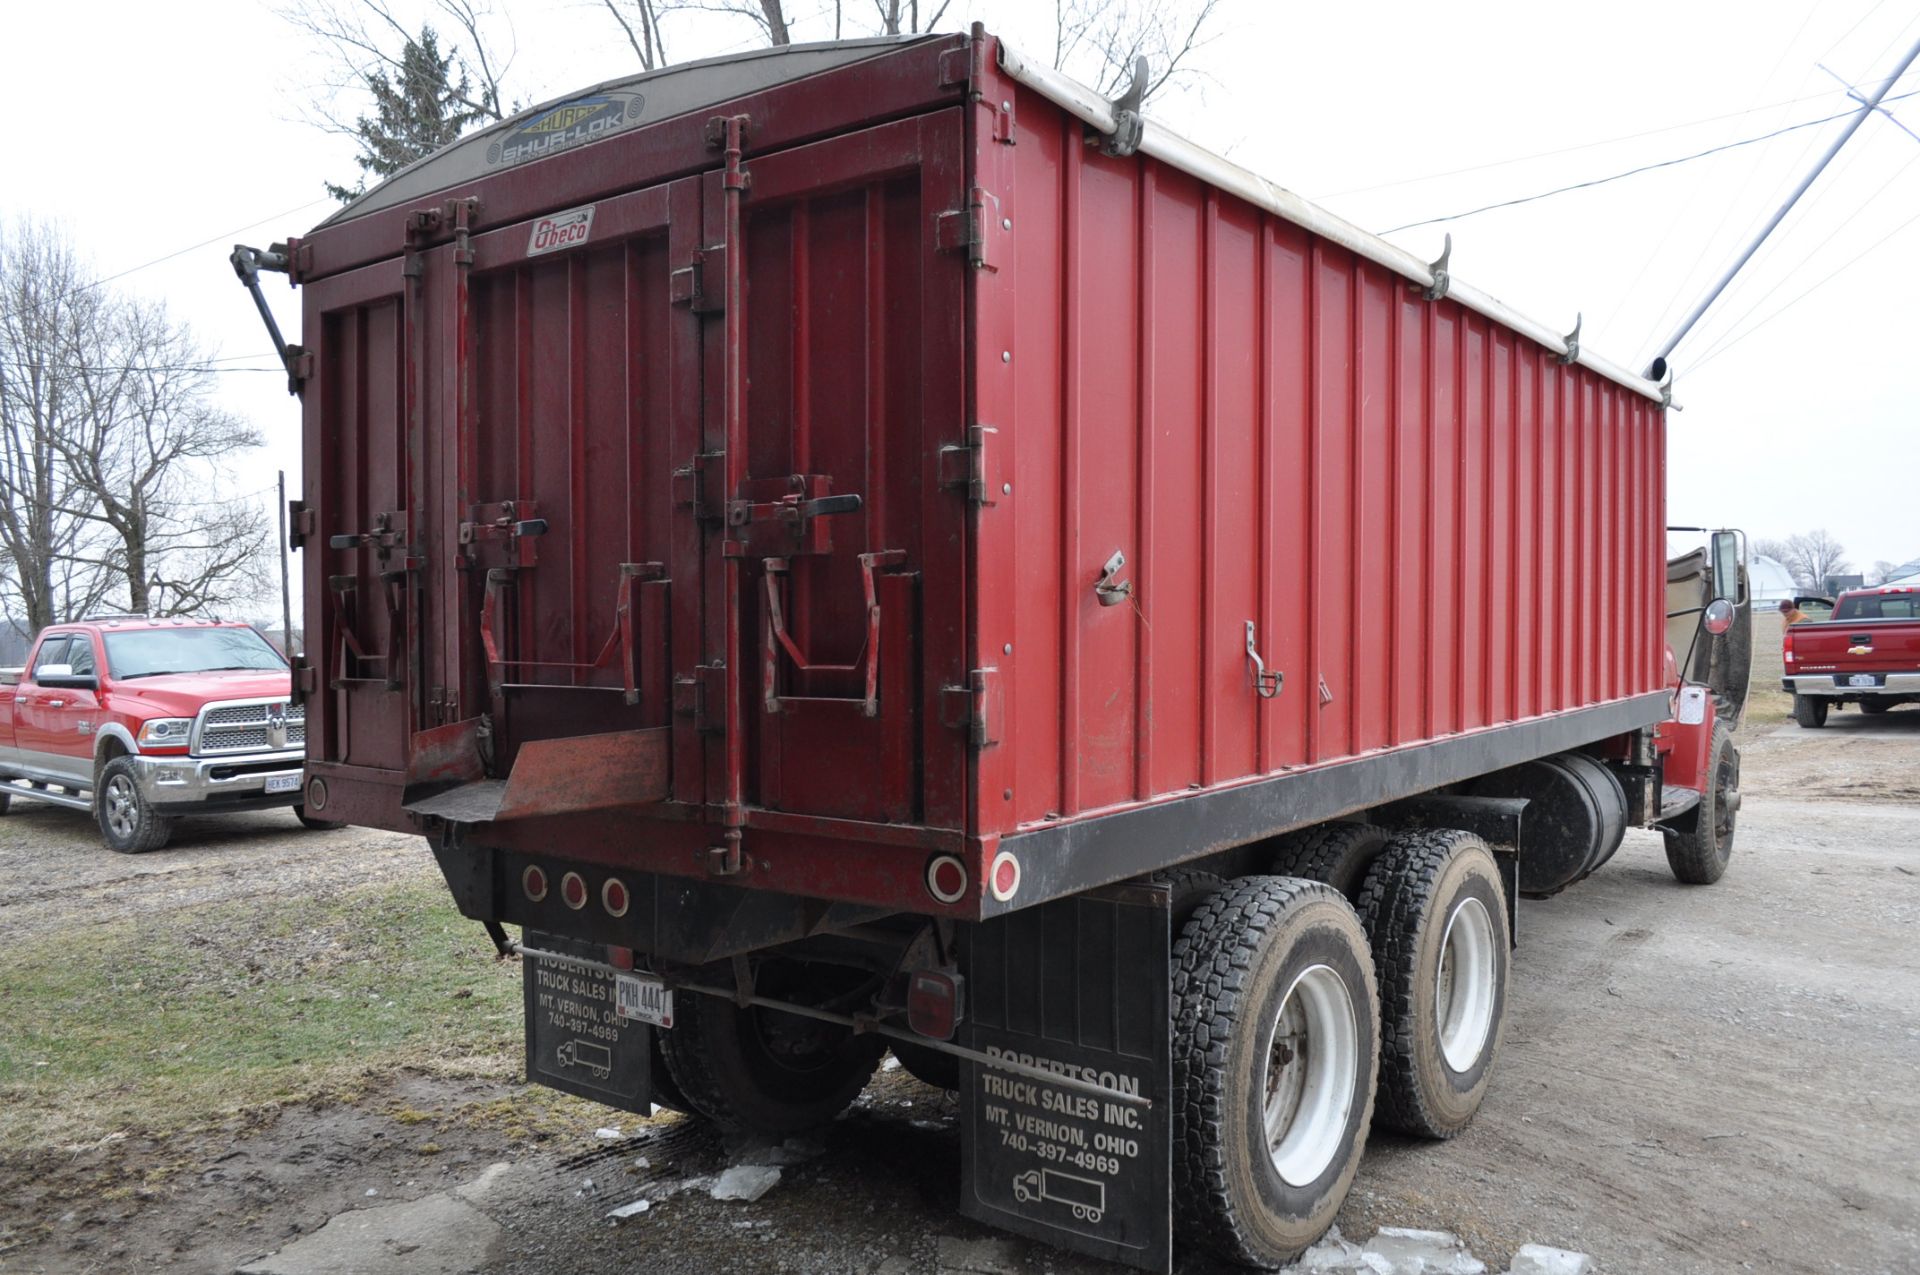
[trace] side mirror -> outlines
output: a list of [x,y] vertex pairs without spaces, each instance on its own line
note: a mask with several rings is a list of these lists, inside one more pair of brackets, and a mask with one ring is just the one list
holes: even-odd
[[34,684],[45,688],[98,690],[98,680],[95,674],[74,674],[71,664],[48,664],[33,675]]
[[1702,617],[1702,625],[1708,633],[1716,637],[1727,633],[1732,627],[1736,615],[1734,603],[1722,597],[1713,600],[1704,610]]
[[1736,607],[1746,601],[1745,557],[1741,532],[1722,529],[1711,534],[1712,585],[1714,598],[1726,601]]

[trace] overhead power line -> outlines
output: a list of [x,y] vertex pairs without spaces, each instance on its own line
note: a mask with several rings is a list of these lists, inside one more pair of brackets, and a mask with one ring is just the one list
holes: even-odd
[[[1460,220],[1487,212],[1534,202],[1562,194],[1612,183],[1633,176],[1686,163],[1773,139],[1783,135],[1858,115],[1861,109],[1857,108],[1783,127],[1767,133],[1723,144],[1686,155],[1647,164],[1609,175],[1485,205],[1457,213],[1419,220],[1382,231],[1383,236],[1414,228]],[[1881,99],[1888,103],[1920,95],[1920,90]]]
[[208,246],[229,241],[232,236],[261,225],[288,217],[319,204],[330,203],[330,198],[323,196],[286,210],[259,218],[202,241],[128,268],[85,285],[90,288],[100,286]]
[[1791,309],[1801,301],[1851,268],[1902,231],[1920,221],[1920,213],[1916,213],[1847,261],[1765,317],[1730,339],[1724,341],[1692,368],[1696,372],[1714,359]]

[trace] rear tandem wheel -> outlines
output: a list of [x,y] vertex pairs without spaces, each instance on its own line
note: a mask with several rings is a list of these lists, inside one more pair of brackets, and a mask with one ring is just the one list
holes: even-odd
[[1269,1268],[1290,1260],[1326,1233],[1347,1194],[1363,1151],[1372,1112],[1380,1013],[1366,937],[1350,904],[1328,885],[1294,878],[1254,875],[1234,881],[1209,896],[1189,920],[1172,952],[1173,1165],[1176,1214],[1190,1239],[1232,1262]]

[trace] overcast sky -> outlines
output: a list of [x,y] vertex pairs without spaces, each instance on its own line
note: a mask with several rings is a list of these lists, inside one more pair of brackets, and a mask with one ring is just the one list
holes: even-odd
[[[1819,64],[1857,84],[1883,77],[1920,33],[1916,4],[1868,0],[1717,5],[1619,0],[1602,7],[1530,3],[1312,5],[1223,0],[1217,39],[1194,60],[1195,79],[1149,111],[1179,131],[1376,232],[1663,161],[1846,111],[1846,93]],[[83,5],[9,5],[0,50],[0,116],[10,121],[0,211],[60,220],[104,276],[168,305],[237,369],[267,367],[269,344],[224,258],[235,239],[260,244],[306,230],[331,209],[320,183],[352,180],[351,146],[306,122],[322,61],[271,7],[251,0],[181,4],[100,0]],[[1731,291],[1676,353],[1678,412],[1670,418],[1670,522],[1741,526],[1761,537],[1824,526],[1843,541],[1857,567],[1920,556],[1920,301],[1920,142],[1878,116],[1867,122]],[[1583,343],[1624,365],[1641,368],[1683,312],[1841,128],[1841,120],[1608,184],[1388,237],[1425,258],[1452,232],[1454,273],[1563,331],[1584,314]],[[511,91],[536,101],[636,68],[620,32],[591,0],[495,0],[501,36],[516,48]],[[234,371],[219,377],[222,401],[260,426],[269,445],[234,461],[230,491],[268,491],[277,467],[297,481],[299,415],[276,372]],[[1050,47],[1046,3],[956,2],[951,27],[977,16],[1024,45]],[[667,29],[676,61],[751,45],[749,25],[700,15]],[[801,39],[830,37],[823,0],[789,0]],[[268,284],[284,328],[298,330],[296,299],[277,277]],[[1920,133],[1920,95],[1890,109]],[[1919,68],[1889,94],[1920,92]]]

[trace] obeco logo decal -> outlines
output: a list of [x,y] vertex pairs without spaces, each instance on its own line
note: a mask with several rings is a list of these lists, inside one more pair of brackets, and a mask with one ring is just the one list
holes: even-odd
[[586,242],[590,234],[595,208],[591,205],[540,218],[534,223],[527,251],[529,257],[568,248]]

